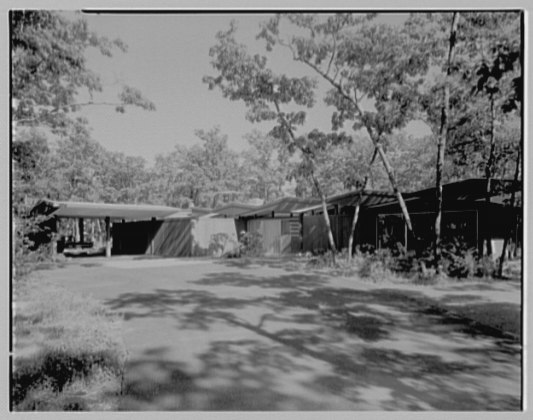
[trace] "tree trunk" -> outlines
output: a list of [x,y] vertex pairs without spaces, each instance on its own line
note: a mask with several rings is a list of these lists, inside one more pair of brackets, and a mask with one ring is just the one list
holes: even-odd
[[332,85],[343,97],[354,105],[357,113],[363,122],[371,140],[381,159],[393,190],[397,198],[407,227],[413,238],[416,239],[407,207],[406,206],[402,195],[398,187],[392,167],[379,141],[379,134],[375,133],[370,124],[365,122],[364,113],[360,107],[356,98],[351,97],[348,93],[344,91],[343,87],[326,73],[319,71],[316,66],[304,60],[302,61],[307,64],[316,71]]
[[[516,196],[514,187],[517,185],[519,176],[520,166],[520,158],[521,150],[520,145],[517,149],[517,155],[515,171],[513,185],[513,189],[511,193],[511,197],[509,205],[511,212],[514,209],[515,197]],[[509,229],[507,235],[504,239],[501,255],[499,261],[498,273],[497,274],[499,278],[503,277],[503,268],[505,260],[505,256],[507,248],[513,229]],[[515,219],[514,222],[514,229],[517,230],[517,224]]]
[[334,265],[336,262],[336,253],[337,251],[336,246],[332,232],[330,219],[329,214],[327,210],[327,201],[326,197],[321,188],[318,181],[314,175],[315,174],[311,174],[312,179],[315,187],[320,197],[323,213],[324,220],[327,228],[328,238],[329,243],[332,253],[332,261]]
[[398,200],[404,219],[406,225],[409,231],[414,237],[414,233],[409,213],[401,192],[398,187],[392,167],[385,153],[381,144],[374,140],[373,140],[376,149],[381,159],[388,176],[390,182],[393,190]]
[[[354,212],[354,216],[352,220],[352,224],[349,238],[348,247],[348,260],[351,261],[352,255],[352,249],[354,240],[355,232],[358,220],[361,202],[363,197],[363,193],[366,188],[367,182],[368,184],[369,175],[367,174],[364,179],[363,184],[360,189],[359,194],[359,200],[355,208]],[[369,165],[368,172],[370,172],[378,152],[377,148],[375,148]]]
[[[495,157],[495,119],[494,96],[492,93],[490,96],[490,111],[491,115],[490,126],[490,139],[489,154],[485,168],[485,176],[487,181],[486,186],[486,193],[485,200],[488,207],[491,200],[491,183],[493,175],[493,169]],[[485,238],[487,253],[489,256],[493,254],[491,239],[487,229]]]
[[348,244],[348,261],[351,261],[352,257],[352,251],[355,233],[355,231],[358,220],[360,208],[361,198],[356,205],[355,207],[350,234]]
[[443,193],[442,178],[447,136],[448,131],[449,117],[450,84],[451,68],[455,47],[457,26],[459,15],[456,11],[453,15],[450,32],[449,43],[446,78],[444,86],[443,99],[443,103],[441,113],[441,124],[438,139],[437,161],[436,168],[436,212],[435,223],[434,256],[437,275],[442,271],[441,246],[441,232]]
[[[326,197],[322,190],[318,181],[314,174],[311,168],[311,177],[316,190],[320,197],[323,211],[324,219],[328,232],[328,238],[329,242],[332,252],[332,261],[334,265],[336,262],[336,257],[335,255],[337,251],[333,237],[329,215],[327,211],[327,206]],[[301,147],[297,144],[295,135],[290,124],[288,124],[284,117],[282,113],[278,102],[274,100],[274,104],[277,112],[278,117],[280,117],[292,140],[302,153],[304,157],[311,159],[306,151]]]

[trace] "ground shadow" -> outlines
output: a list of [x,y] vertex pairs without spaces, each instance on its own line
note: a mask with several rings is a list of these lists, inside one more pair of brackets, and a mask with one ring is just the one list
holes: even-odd
[[[184,334],[189,330],[207,331],[223,322],[237,330],[245,330],[258,340],[212,340],[209,349],[197,355],[203,366],[200,372],[188,372],[188,366],[161,360],[158,349],[147,350],[146,359],[133,360],[128,366],[122,409],[143,410],[161,409],[176,410],[370,410],[519,410],[521,405],[519,381],[520,346],[514,341],[475,325],[466,317],[451,315],[422,293],[391,288],[360,290],[327,286],[327,278],[306,274],[254,278],[237,272],[209,274],[190,284],[205,289],[187,289],[187,284],[175,289],[156,289],[152,292],[124,293],[106,302],[111,309],[122,312],[127,320],[137,317],[169,317],[176,321],[175,327]],[[255,286],[259,292],[229,295],[219,292],[222,285],[232,290]],[[138,373],[144,369],[163,373],[151,379]],[[259,315],[257,320],[243,318],[242,310]],[[438,343],[449,348],[443,354]]]

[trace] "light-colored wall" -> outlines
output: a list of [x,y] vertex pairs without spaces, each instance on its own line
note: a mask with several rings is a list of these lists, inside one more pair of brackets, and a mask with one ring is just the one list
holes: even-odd
[[225,253],[230,252],[235,249],[238,244],[237,232],[236,231],[235,222],[233,218],[200,218],[191,220],[192,225],[191,229],[192,237],[192,256],[203,256],[207,255],[214,256],[219,256]]

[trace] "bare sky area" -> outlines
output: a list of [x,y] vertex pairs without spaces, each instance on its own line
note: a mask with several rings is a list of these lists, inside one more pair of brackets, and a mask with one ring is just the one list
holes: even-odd
[[[218,90],[210,91],[202,81],[203,75],[216,74],[210,65],[209,48],[216,43],[215,35],[218,31],[227,29],[232,19],[238,22],[237,39],[248,46],[252,53],[266,54],[264,43],[255,39],[260,29],[260,23],[271,16],[267,14],[166,14],[162,15],[144,14],[139,15],[123,14],[85,14],[86,18],[92,30],[103,36],[122,39],[128,45],[128,51],[124,53],[117,51],[112,58],[105,57],[95,50],[88,52],[88,66],[101,75],[104,86],[104,92],[95,96],[94,101],[113,100],[116,96],[120,83],[125,83],[140,89],[144,95],[155,103],[157,110],[153,112],[129,108],[125,114],[116,113],[112,107],[98,106],[86,107],[79,113],[89,119],[93,137],[110,150],[123,152],[129,155],[144,156],[150,163],[157,154],[170,152],[176,144],[191,145],[198,141],[194,133],[198,129],[208,130],[217,124],[227,136],[230,147],[239,151],[248,146],[243,136],[254,128],[267,132],[273,124],[252,124],[245,120],[246,107],[240,102],[233,102],[223,97]],[[293,61],[288,51],[276,50],[269,56],[269,65],[277,72],[284,72],[291,75],[314,75],[302,64]],[[327,109],[320,96],[327,86],[321,85],[317,105],[309,111],[307,129],[318,127],[325,130],[330,128],[331,109]],[[408,131],[414,134],[428,134],[428,128],[421,123],[413,123]],[[402,21],[406,16],[389,14],[380,18],[385,22],[395,24]]]

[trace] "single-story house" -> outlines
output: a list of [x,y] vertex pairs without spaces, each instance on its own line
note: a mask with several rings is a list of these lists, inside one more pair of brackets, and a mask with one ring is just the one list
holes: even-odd
[[295,210],[319,203],[318,199],[306,199],[294,197],[283,197],[262,206],[257,207],[252,210],[239,214],[238,219],[245,222],[245,231],[259,234],[262,242],[265,255],[281,255],[300,252],[302,248],[302,227],[300,216]]

